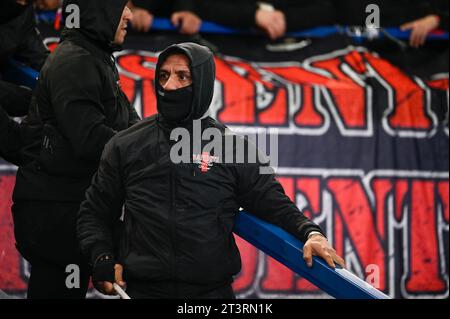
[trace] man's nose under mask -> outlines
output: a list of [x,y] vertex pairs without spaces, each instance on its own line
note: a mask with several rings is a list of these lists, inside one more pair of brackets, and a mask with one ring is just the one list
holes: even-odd
[[181,122],[187,118],[191,111],[192,100],[193,90],[192,85],[191,85],[175,90],[165,90],[160,86],[158,86],[158,112],[162,115],[165,120],[172,122]]

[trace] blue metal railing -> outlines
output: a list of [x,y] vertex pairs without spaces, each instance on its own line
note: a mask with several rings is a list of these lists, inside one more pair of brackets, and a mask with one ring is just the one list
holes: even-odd
[[35,70],[20,63],[14,60],[10,60],[8,64],[2,70],[2,78],[7,81],[13,83],[26,86],[32,89],[36,86],[39,73]]
[[312,269],[308,267],[303,259],[303,244],[297,239],[280,228],[259,219],[244,212],[240,212],[237,216],[234,231],[238,235],[262,251],[312,283],[331,296],[341,299],[391,299],[386,295],[369,284],[345,269],[338,266],[334,269],[328,266],[324,260],[320,258],[314,257]]

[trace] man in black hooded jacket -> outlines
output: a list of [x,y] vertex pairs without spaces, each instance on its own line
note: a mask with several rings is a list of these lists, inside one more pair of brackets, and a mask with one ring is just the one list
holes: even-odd
[[[133,18],[131,12],[126,6],[126,0],[67,0],[64,5],[77,5],[80,11],[80,28],[66,28],[62,33],[60,44],[45,62],[39,77],[35,99],[31,106],[34,124],[41,127],[40,131],[24,150],[28,159],[19,169],[13,196],[14,204],[12,208],[17,246],[22,255],[31,263],[31,272],[28,287],[28,298],[84,298],[87,290],[88,278],[87,269],[82,259],[76,235],[76,216],[85,192],[97,168],[103,148],[112,136],[136,123],[139,117],[128,101],[120,87],[118,74],[112,54],[125,40],[127,23]],[[81,267],[81,278],[77,278],[79,273],[76,266]]]
[[[228,163],[222,159],[228,155],[216,149],[209,154],[194,152],[195,147],[190,148],[187,161],[173,161],[176,145],[172,131],[182,129],[190,133],[189,145],[196,143],[195,128],[199,125],[202,133],[209,128],[218,133],[220,139],[230,136],[237,141],[239,137],[232,134],[224,125],[205,115],[212,100],[215,76],[215,65],[211,50],[193,43],[182,43],[168,48],[161,53],[155,70],[158,114],[144,120],[131,128],[116,135],[105,147],[99,168],[80,208],[77,229],[81,247],[93,266],[93,282],[97,289],[106,294],[114,294],[113,283],[127,286],[128,294],[133,298],[233,298],[232,279],[241,269],[241,260],[232,232],[235,217],[240,207],[261,218],[282,227],[305,243],[305,260],[310,266],[312,253],[321,256],[334,268],[334,262],[344,265],[343,261],[329,245],[320,228],[305,217],[285,194],[282,187],[273,174],[261,174],[262,161],[252,162],[248,156],[242,163]],[[122,233],[113,227],[122,216],[123,222]],[[244,139],[246,149],[254,147]],[[205,150],[205,140],[200,147]],[[234,147],[231,152],[237,154]]]

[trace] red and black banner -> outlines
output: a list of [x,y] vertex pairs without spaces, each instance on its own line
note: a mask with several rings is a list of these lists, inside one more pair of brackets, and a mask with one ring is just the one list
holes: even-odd
[[[406,72],[367,48],[333,38],[313,43],[301,53],[269,53],[267,59],[252,59],[255,52],[233,56],[217,53],[216,58],[217,75],[214,98],[211,107],[211,115],[238,132],[257,132],[259,128],[277,128],[279,148],[278,177],[288,195],[307,215],[321,225],[338,253],[345,258],[350,270],[391,297],[400,298],[446,298],[449,290],[449,183],[448,72],[424,79]],[[235,279],[234,288],[238,296],[262,298],[323,297],[323,292],[237,237],[243,262],[242,272]],[[155,114],[154,70],[161,43],[153,46],[154,41],[131,41],[130,47],[116,55],[123,90],[141,115],[145,117]],[[27,266],[14,247],[13,225],[10,210],[15,169],[3,163],[0,168],[0,290],[22,296],[26,290]],[[56,45],[55,39],[48,38],[48,45]],[[170,36],[163,41],[170,42]]]

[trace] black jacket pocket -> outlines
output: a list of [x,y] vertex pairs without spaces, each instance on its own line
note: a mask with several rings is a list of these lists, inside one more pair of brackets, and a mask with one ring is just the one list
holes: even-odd
[[43,134],[39,157],[39,164],[48,174],[63,177],[76,178],[92,176],[95,172],[96,167],[95,163],[91,163],[80,159],[77,159],[71,146],[69,141],[53,126],[50,124],[45,124],[43,128]]

